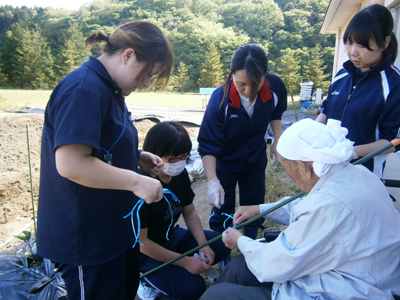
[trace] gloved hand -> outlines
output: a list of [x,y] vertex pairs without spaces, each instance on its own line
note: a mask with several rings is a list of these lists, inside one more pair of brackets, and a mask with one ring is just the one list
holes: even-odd
[[207,201],[210,206],[219,208],[221,207],[220,205],[224,204],[224,198],[225,194],[224,190],[221,185],[220,182],[216,176],[212,180],[208,181],[207,186],[208,186]]
[[194,257],[199,257],[204,260],[204,262],[208,264],[209,262],[208,258],[206,258],[203,252],[200,252],[200,254],[196,253],[195,252]]

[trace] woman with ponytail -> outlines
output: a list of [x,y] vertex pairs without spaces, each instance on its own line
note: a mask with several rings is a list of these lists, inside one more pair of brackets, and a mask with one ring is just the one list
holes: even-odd
[[78,68],[64,77],[54,90],[46,107],[43,130],[41,156],[41,179],[39,197],[37,242],[38,254],[53,261],[64,279],[69,299],[134,299],[139,284],[139,246],[132,247],[135,241],[130,218],[124,218],[141,197],[147,204],[160,200],[163,193],[161,183],[156,179],[138,174],[138,166],[154,177],[162,170],[163,162],[159,157],[149,152],[138,151],[138,135],[125,102],[125,96],[143,86],[147,86],[151,77],[156,76],[155,84],[160,80],[168,81],[173,67],[173,53],[169,42],[159,27],[149,22],[137,21],[119,26],[110,37],[98,30],[87,38],[86,44],[103,43],[103,54],[96,58],[92,56]]
[[[375,4],[360,11],[353,17],[346,29],[343,38],[349,60],[343,64],[343,68],[336,75],[329,89],[327,100],[323,100],[321,113],[316,120],[325,124],[328,119],[334,119],[342,121],[342,126],[347,128],[349,132],[347,138],[354,142],[353,160],[367,155],[389,143],[399,133],[400,123],[400,72],[394,65],[397,55],[398,46],[396,37],[393,32],[394,24],[390,11],[382,5]],[[378,176],[382,176],[384,164],[388,153],[393,152],[395,148],[391,148],[382,155],[377,156],[372,160],[367,161],[363,164]],[[395,150],[400,150],[399,145]]]
[[[274,135],[274,140],[270,148],[270,159],[274,164],[278,162],[277,157],[276,146],[281,134],[281,117],[287,106],[287,92],[283,82],[278,76],[268,71],[268,56],[264,49],[256,44],[246,44],[239,47],[235,52],[231,60],[229,73],[224,84],[217,88],[211,96],[200,128],[198,140],[199,144],[198,150],[201,156],[208,182],[207,202],[212,208],[209,224],[210,228],[220,233],[227,227],[232,225],[232,220],[226,216],[235,213],[236,193],[236,186],[239,186],[239,199],[240,205],[252,205],[264,203],[265,193],[265,171],[267,163],[267,130],[269,125]],[[257,238],[258,230],[264,221],[260,219],[243,228],[243,234],[253,239]]]

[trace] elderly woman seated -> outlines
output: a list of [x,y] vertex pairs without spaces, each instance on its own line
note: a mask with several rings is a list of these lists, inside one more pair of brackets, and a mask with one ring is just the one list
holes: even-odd
[[[238,248],[243,254],[238,256],[229,264],[215,284],[203,294],[202,299],[212,300],[261,299],[393,299],[394,295],[400,295],[400,217],[393,204],[384,185],[377,177],[362,166],[355,166],[347,162],[352,156],[353,142],[346,139],[347,129],[341,127],[339,121],[329,120],[327,125],[306,119],[294,124],[283,133],[277,145],[280,162],[296,186],[308,194],[271,213],[266,217],[278,223],[289,226],[272,243],[261,243],[242,235],[238,230],[230,228],[223,233],[223,240],[226,246],[232,249]],[[276,203],[253,206],[241,206],[234,215],[234,224],[238,224],[273,207]]]

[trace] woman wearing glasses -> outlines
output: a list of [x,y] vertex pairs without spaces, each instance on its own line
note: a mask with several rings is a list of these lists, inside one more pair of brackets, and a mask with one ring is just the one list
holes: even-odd
[[[160,265],[165,262],[169,261],[217,236],[216,232],[203,230],[200,219],[193,205],[194,194],[191,188],[191,183],[185,165],[189,157],[192,146],[191,141],[185,128],[179,123],[171,121],[159,123],[150,129],[144,141],[143,149],[159,156],[164,161],[164,168],[156,177],[161,183],[163,187],[169,190],[176,196],[178,200],[168,197],[156,203],[145,204],[139,209],[141,226],[139,239],[141,243],[140,249],[141,253],[141,261],[140,270],[142,274]],[[229,255],[230,251],[225,245],[219,240],[199,250],[199,257],[187,256],[145,277],[138,290],[138,296],[144,298],[150,296],[154,297],[159,293],[182,300],[187,299],[198,299],[206,289],[205,281],[201,274],[211,269],[211,265],[217,263]],[[175,225],[182,213],[187,229]]]

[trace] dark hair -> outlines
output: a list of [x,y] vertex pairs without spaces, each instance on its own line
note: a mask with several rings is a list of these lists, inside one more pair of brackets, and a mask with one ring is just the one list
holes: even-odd
[[389,45],[383,52],[385,58],[391,55],[393,63],[396,60],[398,48],[397,40],[393,31],[394,23],[392,15],[386,7],[378,4],[374,4],[363,9],[356,14],[351,20],[345,31],[343,38],[345,45],[347,41],[354,42],[363,46],[372,51],[369,44],[370,40],[373,40],[379,47],[383,48],[384,46],[386,37],[390,36],[391,38]]
[[231,76],[237,71],[241,70],[245,70],[249,80],[251,89],[251,94],[250,99],[256,99],[259,89],[260,81],[267,76],[268,68],[268,57],[265,51],[262,47],[257,44],[246,44],[239,47],[235,52],[231,60],[230,69],[229,75],[227,77],[223,87],[224,93],[220,106],[222,107],[224,100],[228,93]]
[[143,150],[150,152],[159,156],[159,157],[168,156],[178,156],[185,153],[190,153],[192,146],[190,138],[186,130],[179,122],[171,121],[166,121],[157,124],[150,129],[147,134],[143,146]]
[[103,31],[97,30],[88,37],[86,41],[86,46],[103,42],[107,42],[103,46],[103,52],[112,55],[130,48],[134,50],[138,62],[145,62],[146,64],[137,77],[138,82],[150,75],[156,63],[163,63],[158,75],[154,85],[158,83],[162,79],[166,79],[165,84],[167,84],[173,69],[174,61],[173,51],[170,43],[160,28],[154,24],[146,21],[133,21],[120,26],[115,30],[111,36],[107,36]]

